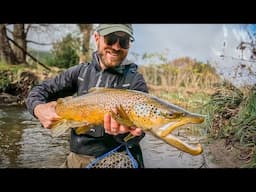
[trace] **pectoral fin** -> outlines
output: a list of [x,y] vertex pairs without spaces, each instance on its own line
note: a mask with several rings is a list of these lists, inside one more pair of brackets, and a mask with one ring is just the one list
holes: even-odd
[[115,112],[111,111],[110,113],[113,119],[114,118],[119,124],[131,127],[135,126],[133,122],[132,122],[123,108],[121,104],[118,108],[118,106],[116,107],[117,113],[117,115]]

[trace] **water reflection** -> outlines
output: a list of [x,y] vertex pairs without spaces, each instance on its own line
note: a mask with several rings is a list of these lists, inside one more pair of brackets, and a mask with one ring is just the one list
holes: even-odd
[[154,137],[152,134],[148,133],[145,137],[141,142],[141,144],[143,151],[144,161],[145,167],[150,168],[217,168],[218,166],[212,163],[208,158],[209,152],[206,147],[203,146],[204,150],[204,151],[201,155],[195,156],[182,152],[171,146],[165,143],[165,142]]
[[21,107],[7,107],[0,107],[0,167],[3,168],[9,167],[12,168],[31,168],[54,167],[58,167],[64,160],[68,152],[68,137],[66,136],[61,137],[57,138],[52,138],[49,133],[50,130],[44,129],[40,126],[39,122],[30,115],[25,108]]
[[1,156],[0,161],[0,166],[6,167],[5,166],[8,161],[8,167],[17,167],[17,159],[20,153],[21,147],[19,143],[22,137],[22,133],[23,129],[19,124],[20,118],[20,116],[18,116],[12,112],[12,107],[6,107],[5,110],[1,109],[0,110],[0,133],[1,145],[0,152]]
[[[42,128],[37,120],[31,116],[25,108],[21,107],[12,107],[14,106],[4,107],[0,107],[0,168],[52,168],[59,167],[64,161],[69,151],[69,136],[65,135],[57,138],[52,138],[48,129]],[[141,142],[143,152],[145,167],[148,168],[183,168],[216,167],[216,166],[210,163],[205,157],[208,155],[206,150],[202,155],[196,156],[192,156],[179,151],[148,133]]]

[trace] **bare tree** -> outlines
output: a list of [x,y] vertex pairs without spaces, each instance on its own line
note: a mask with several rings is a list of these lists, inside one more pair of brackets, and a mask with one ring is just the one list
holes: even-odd
[[80,57],[80,63],[87,61],[90,57],[90,42],[91,32],[93,28],[93,24],[78,24],[79,28],[83,35],[82,42],[82,47]]
[[0,50],[1,54],[0,55],[0,59],[5,60],[7,63],[12,64],[21,64],[26,63],[26,58],[27,54],[29,57],[32,56],[28,54],[27,49],[27,34],[29,31],[31,25],[27,25],[26,29],[24,24],[16,24],[12,25],[12,29],[8,28],[6,24],[1,24],[1,36],[0,45],[1,43]]
[[34,30],[37,29],[41,29],[46,28],[49,26],[47,25],[41,24],[43,25],[37,24],[15,24],[11,25],[4,24],[0,24],[0,60],[3,60],[7,63],[12,64],[22,64],[27,63],[26,58],[27,56],[49,70],[49,68],[39,61],[29,53],[28,54],[27,45],[29,43],[31,43],[43,45],[50,45],[33,41],[27,39],[28,32],[32,29]]
[[16,58],[14,53],[12,49],[8,39],[7,36],[6,24],[0,24],[0,60],[2,60],[7,63],[14,64],[16,64]]
[[[53,43],[60,34],[64,34],[62,30],[71,30],[74,28],[69,25],[57,24],[52,25],[50,24],[0,24],[0,59],[5,61],[10,64],[18,64],[27,63],[27,57],[31,58],[32,60],[48,69],[49,68],[28,52],[28,43],[33,44],[39,46],[48,46],[53,44]],[[82,25],[81,23],[81,31],[83,32],[84,40],[84,45],[82,51],[86,56],[89,50],[90,32],[92,28],[92,24],[88,24]],[[32,40],[37,36],[49,36],[49,38],[40,38],[40,40]],[[47,39],[48,42],[38,42],[42,40]],[[73,25],[76,26],[78,25]]]
[[19,46],[14,45],[13,49],[15,56],[16,54],[17,63],[19,64],[26,63],[26,58],[27,44],[26,40],[27,36],[27,32],[25,32],[25,24],[14,24],[13,35],[13,41]]

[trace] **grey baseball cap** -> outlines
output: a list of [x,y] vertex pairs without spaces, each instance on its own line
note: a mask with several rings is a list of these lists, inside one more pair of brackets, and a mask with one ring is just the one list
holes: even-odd
[[128,34],[128,36],[129,34],[131,38],[134,42],[135,39],[133,35],[133,29],[132,24],[99,24],[97,28],[96,27],[97,33],[98,31],[100,35],[103,36],[107,35],[114,32],[121,31],[122,31]]

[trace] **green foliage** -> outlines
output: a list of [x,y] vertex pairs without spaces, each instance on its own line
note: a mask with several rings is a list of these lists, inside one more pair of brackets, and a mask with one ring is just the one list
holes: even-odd
[[235,87],[231,84],[227,82],[224,82],[219,88],[211,97],[211,98],[207,104],[202,108],[202,113],[206,114],[207,115],[207,119],[206,120],[208,132],[210,137],[217,138],[222,137],[226,137],[230,135],[230,128],[228,128],[229,123],[231,118],[232,117],[237,114],[237,110],[239,106],[243,99],[243,93],[239,89]]
[[237,142],[242,146],[252,152],[248,157],[251,155],[251,162],[245,167],[251,167],[255,168],[256,166],[256,112],[256,88],[254,85],[249,91],[249,92],[243,101],[240,106],[240,109],[238,113],[230,119],[230,123],[225,128],[226,132],[225,132],[227,137],[233,142]]
[[16,73],[17,73],[22,70],[26,69],[28,67],[24,64],[16,65],[8,64],[0,60],[0,71],[10,71]]
[[9,77],[8,71],[0,71],[0,76],[1,74],[0,81],[0,92],[4,92],[5,90],[11,82],[11,79]]
[[2,61],[0,61],[0,92],[4,92],[11,82],[12,82],[17,79],[17,75],[21,70],[25,69],[25,66],[23,65],[11,65],[6,63]]
[[53,57],[48,57],[47,61],[48,65],[53,66],[55,66],[61,68],[68,68],[72,66],[77,65],[79,61],[79,57],[77,53],[79,49],[79,38],[72,37],[72,35],[70,33],[61,40],[53,45],[52,56]]
[[251,91],[241,107],[241,109],[237,115],[231,119],[231,124],[229,125],[233,128],[229,131],[231,135],[234,135],[234,139],[235,139],[241,142],[239,143],[246,144],[255,144],[256,142],[256,87],[254,87]]
[[49,51],[35,50],[31,49],[30,51],[29,49],[29,53],[35,57],[37,59],[43,63],[47,63],[47,60],[52,57],[52,53]]

